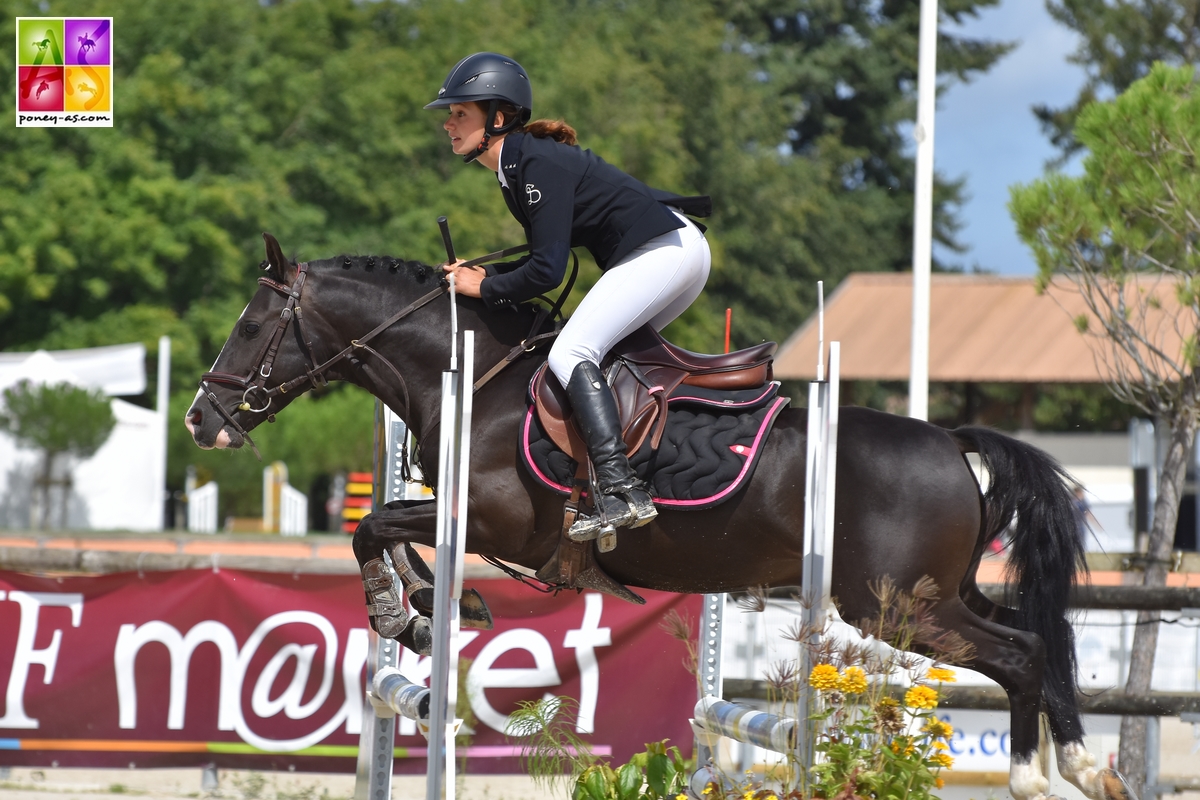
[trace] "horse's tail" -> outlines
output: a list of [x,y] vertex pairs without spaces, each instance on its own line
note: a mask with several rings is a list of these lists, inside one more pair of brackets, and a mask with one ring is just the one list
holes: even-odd
[[1043,684],[1043,698],[1055,710],[1077,714],[1075,645],[1073,630],[1067,616],[1070,590],[1080,572],[1086,573],[1085,551],[1073,499],[1067,484],[1073,480],[1063,467],[1048,454],[1028,444],[983,427],[960,427],[951,433],[964,453],[977,452],[990,480],[984,498],[984,546],[1013,524],[1007,570],[1010,588],[1008,605],[1013,607],[1016,627],[1039,635],[1046,646],[1046,668]]

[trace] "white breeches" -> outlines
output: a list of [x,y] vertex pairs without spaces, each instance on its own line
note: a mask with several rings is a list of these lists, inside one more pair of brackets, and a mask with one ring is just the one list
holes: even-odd
[[604,273],[583,299],[551,347],[548,358],[550,368],[563,386],[567,385],[576,366],[584,360],[597,365],[617,342],[647,323],[660,330],[685,311],[701,292],[708,278],[711,262],[709,246],[700,230],[684,216],[676,212],[686,226],[649,240]]

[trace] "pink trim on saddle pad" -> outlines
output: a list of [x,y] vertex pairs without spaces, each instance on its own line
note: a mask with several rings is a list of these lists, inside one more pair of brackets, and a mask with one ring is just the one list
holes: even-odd
[[678,500],[654,498],[655,504],[664,506],[684,508],[701,505],[712,505],[718,503],[729,494],[739,489],[751,465],[755,463],[759,448],[776,415],[781,407],[789,402],[789,398],[780,397],[775,400],[763,421],[753,443],[750,448],[741,470],[733,482],[722,491],[712,496],[696,500]]

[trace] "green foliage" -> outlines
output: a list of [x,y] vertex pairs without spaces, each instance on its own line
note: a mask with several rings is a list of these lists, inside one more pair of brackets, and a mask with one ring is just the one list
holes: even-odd
[[600,763],[590,766],[577,778],[571,800],[674,800],[686,791],[689,767],[677,747],[667,745],[665,741],[647,744],[644,752],[634,755],[630,762],[615,769],[606,763]]
[[573,698],[562,696],[548,699],[518,702],[518,708],[510,716],[505,736],[521,740],[523,769],[536,782],[544,783],[548,789],[553,789],[563,776],[569,774],[574,782],[600,761],[592,752],[589,744],[575,733],[574,728],[578,705]]
[[1150,72],[1152,63],[1161,62],[1173,65],[1194,64],[1200,57],[1200,0],[1048,0],[1046,6],[1052,17],[1079,35],[1079,45],[1069,61],[1085,68],[1088,78],[1074,101],[1065,107],[1055,109],[1044,105],[1035,106],[1034,111],[1051,142],[1062,151],[1059,165],[1084,147],[1074,134],[1075,122],[1083,109],[1098,99],[1121,93]]
[[[1110,363],[1133,363],[1113,386],[1123,401],[1134,403],[1150,414],[1191,414],[1194,355],[1187,350],[1200,322],[1200,306],[1194,302],[1200,259],[1195,247],[1200,228],[1194,210],[1200,206],[1200,172],[1195,168],[1200,141],[1200,92],[1196,91],[1192,66],[1174,68],[1157,63],[1148,75],[1112,101],[1088,105],[1078,117],[1074,135],[1088,151],[1083,163],[1084,174],[1075,178],[1053,173],[1030,184],[1012,187],[1009,207],[1023,240],[1032,248],[1039,266],[1039,286],[1044,289],[1058,275],[1073,283],[1089,307],[1089,334],[1108,339],[1115,356]],[[1177,313],[1163,321],[1163,300],[1170,295],[1180,303]]]
[[116,424],[109,399],[101,390],[90,390],[68,384],[34,384],[29,381],[23,381],[3,391],[6,409],[0,413],[0,429],[9,432],[20,445],[41,451],[48,460],[61,455],[69,455],[82,459],[92,457],[108,439]]

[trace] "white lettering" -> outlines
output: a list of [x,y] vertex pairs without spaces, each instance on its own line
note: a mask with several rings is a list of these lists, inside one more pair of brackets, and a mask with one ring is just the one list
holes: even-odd
[[576,733],[593,733],[599,689],[599,669],[595,647],[611,646],[611,628],[599,628],[603,605],[603,598],[601,594],[589,593],[585,595],[585,607],[584,616],[579,628],[567,631],[564,640],[564,647],[575,649],[580,675],[580,696],[576,727]]
[[185,710],[190,660],[196,647],[203,642],[215,643],[220,653],[220,674],[218,720],[218,730],[234,730],[240,715],[240,680],[237,642],[225,624],[210,620],[198,623],[184,637],[170,624],[160,621],[150,621],[141,626],[125,624],[120,628],[114,653],[118,695],[119,728],[132,729],[137,727],[137,696],[135,680],[135,661],[142,646],[150,642],[158,642],[168,649],[171,664],[168,715],[168,729],[179,730],[184,727]]
[[[513,629],[502,633],[484,645],[469,669],[467,683],[472,707],[480,721],[497,731],[505,732],[510,717],[495,710],[486,697],[486,688],[517,688],[557,686],[561,683],[555,664],[550,644],[542,634],[533,629]],[[504,653],[512,649],[524,649],[534,657],[535,668],[494,668],[493,664]],[[554,696],[548,693],[543,696],[549,701]]]
[[10,677],[7,689],[5,715],[0,718],[0,728],[21,729],[36,729],[40,726],[38,720],[27,716],[24,709],[24,694],[30,667],[36,663],[44,668],[43,683],[48,685],[52,682],[62,638],[62,629],[54,628],[50,645],[41,649],[34,649],[38,628],[39,612],[42,607],[68,607],[71,612],[72,627],[80,627],[83,607],[83,595],[75,593],[29,593],[21,591],[10,591],[7,598],[20,606],[20,621]]

